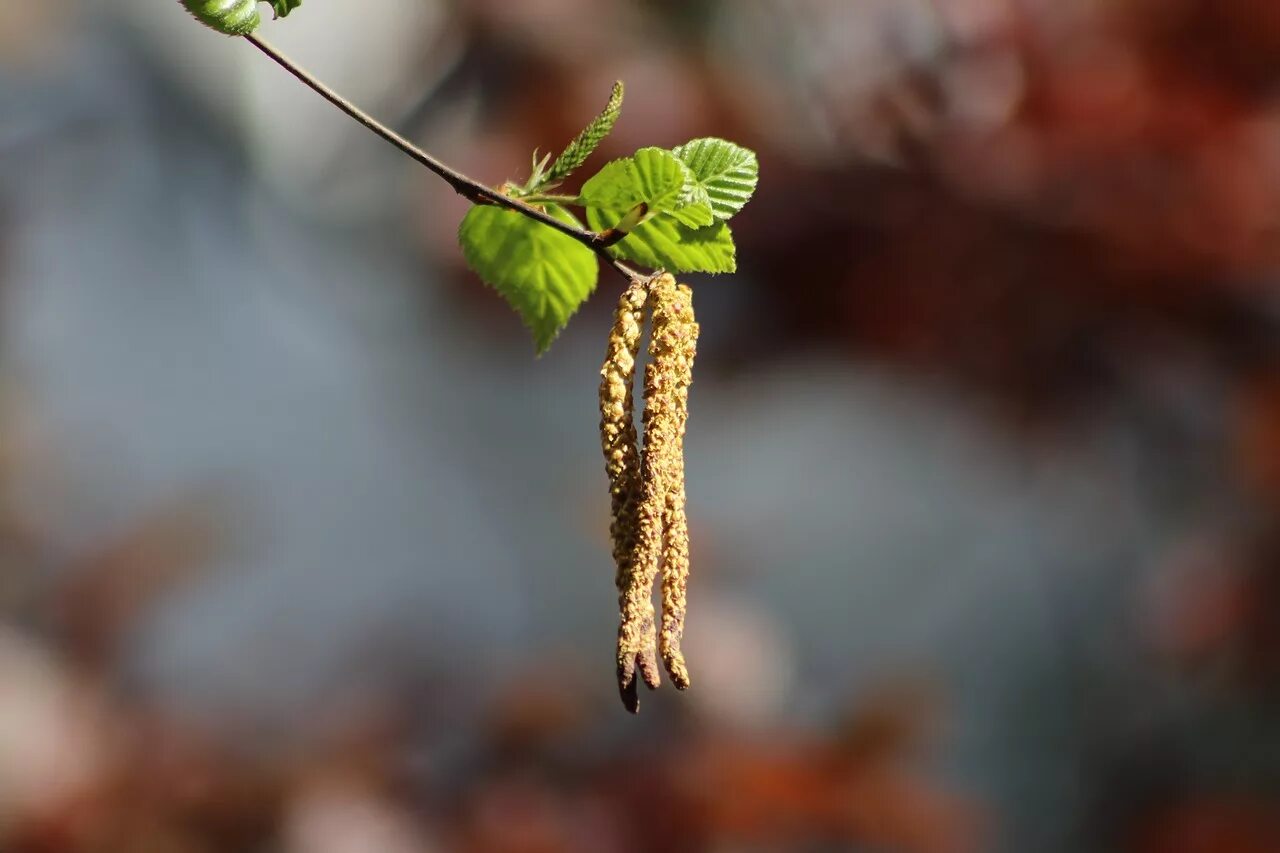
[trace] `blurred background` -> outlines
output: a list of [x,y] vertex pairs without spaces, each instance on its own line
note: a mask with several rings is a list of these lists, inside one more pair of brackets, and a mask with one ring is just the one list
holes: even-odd
[[619,707],[612,668],[616,610],[595,396],[611,308],[623,282],[610,273],[547,356],[537,360],[516,316],[463,267],[454,234],[466,204],[437,180],[339,115],[248,46],[197,27],[174,0],[43,0],[0,7],[0,849],[22,853],[800,851],[1234,853],[1280,851],[1280,6],[1271,0],[316,0],[261,34],[448,162],[490,183],[524,178],[531,150],[559,150],[625,79],[629,92],[620,127],[587,169],[639,148],[718,134],[758,150],[763,183],[736,222],[740,272],[692,279],[703,333],[687,446],[694,568],[687,646],[695,687],[646,694],[636,719]]

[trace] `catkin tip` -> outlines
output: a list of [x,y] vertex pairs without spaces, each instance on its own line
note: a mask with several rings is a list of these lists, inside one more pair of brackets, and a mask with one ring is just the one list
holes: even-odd
[[677,649],[664,654],[663,663],[669,674],[673,684],[677,690],[687,690],[691,685],[690,676],[682,652]]
[[638,683],[635,677],[634,660],[629,674],[624,673],[620,667],[618,675],[620,698],[627,711],[633,714],[638,713],[639,705]]

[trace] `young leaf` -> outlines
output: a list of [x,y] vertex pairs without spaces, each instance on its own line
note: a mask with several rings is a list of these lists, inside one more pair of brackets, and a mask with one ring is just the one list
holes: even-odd
[[182,5],[201,23],[225,35],[238,36],[249,34],[257,30],[261,23],[256,0],[239,0],[235,3],[224,0],[182,0]]
[[[673,153],[659,148],[642,148],[631,157],[610,162],[584,184],[579,195],[583,203],[589,209],[627,211],[642,203],[646,205],[648,215],[670,214],[683,224],[693,227],[709,226],[714,220],[709,200],[704,200],[697,180],[689,168]],[[616,224],[616,219],[605,226],[610,227]]]
[[302,0],[270,0],[272,6],[276,17],[285,17],[295,8],[301,5]]
[[[676,273],[685,272],[702,272],[719,273],[734,272],[736,268],[736,252],[731,231],[726,223],[718,222],[699,228],[692,228],[677,221],[668,215],[657,215],[645,221],[608,250],[616,257]],[[603,230],[621,214],[614,211],[587,208],[588,224],[595,230]]]
[[[459,229],[459,241],[468,265],[486,282],[499,292],[519,314],[533,334],[537,353],[544,352],[595,286],[598,274],[598,264],[593,252],[572,238],[516,212],[490,205],[476,205],[468,212]],[[575,218],[562,208],[550,204],[546,210],[561,221],[578,224]]]
[[758,161],[754,152],[725,140],[716,138],[700,138],[677,147],[673,151],[691,170],[700,187],[705,190],[716,219],[727,220],[742,209],[754,193],[758,180]]
[[624,87],[622,81],[616,81],[608,102],[604,109],[564,150],[546,173],[541,185],[546,186],[563,180],[584,163],[591,154],[611,131],[619,117],[624,94]]

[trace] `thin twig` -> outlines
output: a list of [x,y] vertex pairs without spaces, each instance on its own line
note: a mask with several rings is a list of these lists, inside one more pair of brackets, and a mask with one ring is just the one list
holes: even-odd
[[300,81],[365,128],[382,138],[447,182],[456,192],[475,204],[493,204],[516,212],[567,235],[589,248],[620,274],[633,281],[647,277],[607,254],[607,249],[626,235],[613,229],[602,232],[589,231],[560,220],[541,209],[485,185],[448,166],[374,118],[327,86],[272,45],[254,34],[246,34],[245,39]]

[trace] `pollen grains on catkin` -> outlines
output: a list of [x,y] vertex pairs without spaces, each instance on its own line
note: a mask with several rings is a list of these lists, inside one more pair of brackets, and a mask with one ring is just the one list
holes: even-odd
[[638,703],[635,679],[637,666],[649,687],[657,687],[658,675],[653,624],[654,618],[649,585],[643,587],[635,573],[639,528],[638,513],[642,494],[640,457],[634,420],[634,379],[648,293],[648,282],[637,279],[624,292],[616,308],[605,360],[602,367],[599,393],[601,416],[600,428],[611,499],[611,534],[621,617],[617,646],[617,672],[623,699],[629,710],[636,710]]
[[663,610],[659,649],[665,667],[676,687],[681,690],[689,688],[690,679],[681,648],[687,604],[687,589],[690,561],[689,541],[685,505],[686,501],[683,444],[688,415],[688,396],[699,328],[694,319],[691,289],[681,284],[665,304],[655,308],[655,341],[660,328],[666,337],[664,343],[666,364],[664,393],[670,401],[671,433],[667,450],[662,517],[664,530],[662,598]]
[[[600,388],[602,442],[610,484],[613,541],[620,609],[617,655],[619,687],[625,706],[634,713],[638,706],[638,675],[652,689],[659,685],[658,653],[677,688],[685,689],[690,680],[680,647],[684,624],[689,563],[689,546],[685,507],[683,443],[688,411],[687,404],[698,330],[693,314],[691,290],[664,273],[644,282],[634,283],[624,294],[616,311]],[[633,418],[633,386],[640,334],[646,308],[653,313],[648,362],[644,379],[643,447],[638,450]],[[659,637],[652,595],[658,573],[662,571],[662,629]]]
[[[637,517],[637,532],[631,593],[627,598],[634,608],[623,613],[623,623],[635,623],[648,643],[657,643],[651,595],[653,586],[665,559],[671,559],[672,580],[670,587],[664,582],[664,628],[669,615],[683,614],[683,581],[680,576],[687,572],[687,530],[683,522],[684,485],[682,439],[689,361],[691,305],[687,288],[682,290],[671,276],[663,274],[650,281],[648,304],[653,315],[644,385],[644,431],[641,464],[641,494]],[[689,682],[677,644],[667,643],[669,671],[680,688]]]

